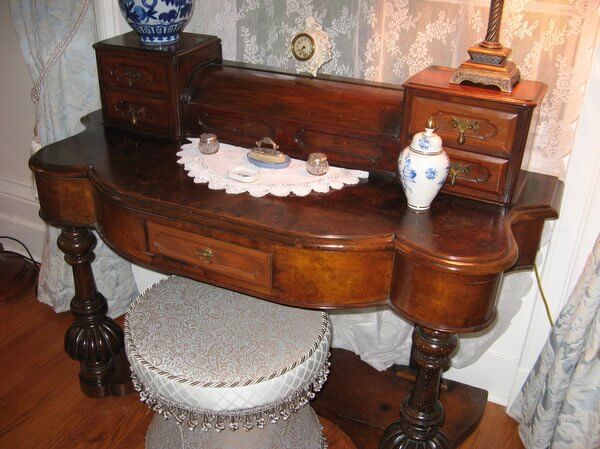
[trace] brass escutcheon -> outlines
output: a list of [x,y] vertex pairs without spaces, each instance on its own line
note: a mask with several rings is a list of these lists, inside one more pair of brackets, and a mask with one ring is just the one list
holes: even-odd
[[479,121],[471,121],[462,118],[452,117],[451,122],[451,127],[459,129],[459,135],[456,141],[461,145],[465,143],[465,131],[477,131],[479,128]]
[[137,106],[130,106],[129,109],[130,117],[131,115],[130,121],[133,126],[137,125],[138,121],[138,118],[144,115],[146,111],[145,107],[141,106],[135,107]]
[[211,264],[213,261],[213,253],[211,249],[209,248],[206,248],[202,249],[196,249],[195,251],[195,255],[200,258],[201,261],[207,264]]
[[140,118],[146,115],[147,111],[145,106],[128,103],[121,101],[116,105],[114,107],[115,111],[119,112],[123,117],[128,117],[131,125],[136,126]]
[[[457,178],[460,179],[475,183],[484,183],[489,179],[490,175],[489,171],[484,167],[478,164],[471,164],[463,165],[457,162],[452,162],[450,166],[448,177],[450,186],[454,186]],[[473,176],[470,176],[473,168]]]
[[109,74],[116,78],[117,82],[121,82],[122,79],[125,79],[129,87],[133,87],[135,83],[136,84],[145,83],[148,81],[145,76],[143,71],[138,69],[116,65],[110,70]]
[[448,177],[450,186],[455,186],[456,178],[460,176],[460,175],[464,175],[468,176],[470,172],[471,165],[463,165],[457,162],[452,162],[450,166]]
[[139,70],[135,69],[125,68],[124,71],[123,76],[127,79],[129,87],[133,87],[134,84],[139,82],[143,80],[144,78],[144,74]]

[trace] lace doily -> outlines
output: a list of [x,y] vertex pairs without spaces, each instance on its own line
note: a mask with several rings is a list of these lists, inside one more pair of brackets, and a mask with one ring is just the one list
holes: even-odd
[[[221,143],[219,151],[212,155],[204,155],[197,149],[198,139],[190,139],[191,143],[183,145],[181,151],[177,153],[179,157],[178,162],[183,165],[189,176],[193,178],[195,183],[207,183],[210,190],[224,190],[229,194],[238,194],[246,192],[255,197],[261,197],[269,194],[282,197],[292,193],[299,196],[305,196],[313,192],[327,193],[330,189],[341,189],[346,185],[357,185],[361,179],[368,178],[369,173],[365,171],[347,169],[336,167],[330,167],[327,174],[317,177],[309,174],[306,170],[304,161],[293,159],[288,167],[283,169],[267,169],[256,167],[247,160],[248,149]],[[229,169],[239,166],[250,168],[260,171],[260,178],[252,183],[245,183],[228,178],[227,174]]]

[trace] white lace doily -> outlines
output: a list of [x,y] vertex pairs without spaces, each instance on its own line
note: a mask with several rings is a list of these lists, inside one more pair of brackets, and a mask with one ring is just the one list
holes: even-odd
[[[309,174],[306,170],[304,161],[292,159],[290,165],[284,169],[268,169],[256,167],[247,160],[248,149],[221,143],[219,151],[212,155],[204,155],[197,149],[198,139],[190,139],[191,143],[183,145],[181,151],[176,154],[180,157],[177,162],[183,165],[189,176],[193,178],[195,183],[207,183],[210,190],[224,190],[229,194],[238,194],[246,192],[255,197],[260,197],[270,194],[283,197],[293,193],[299,196],[306,196],[312,191],[325,193],[332,189],[341,189],[346,185],[353,185],[358,184],[360,179],[368,178],[369,173],[365,171],[346,169],[332,166],[325,175],[317,177]],[[252,183],[245,183],[228,178],[227,174],[229,169],[239,166],[250,168],[260,171],[260,178]]]

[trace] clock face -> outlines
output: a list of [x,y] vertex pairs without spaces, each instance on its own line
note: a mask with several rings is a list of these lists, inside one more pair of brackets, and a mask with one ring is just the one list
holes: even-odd
[[316,49],[315,42],[312,36],[306,33],[300,33],[295,36],[292,42],[292,53],[295,58],[300,61],[306,61],[310,59],[314,54]]

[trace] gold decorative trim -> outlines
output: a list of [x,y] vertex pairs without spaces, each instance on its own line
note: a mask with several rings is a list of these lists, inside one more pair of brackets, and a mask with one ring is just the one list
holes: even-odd
[[497,67],[490,65],[480,64],[470,61],[465,61],[454,73],[450,81],[453,84],[460,84],[466,81],[474,83],[498,87],[503,92],[511,93],[514,85],[520,81],[520,72],[514,63],[510,61],[505,62],[503,66]]

